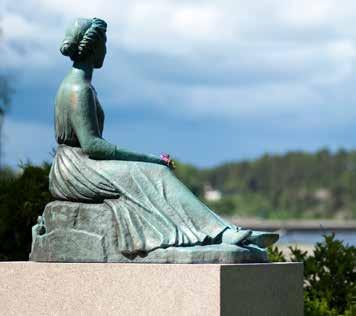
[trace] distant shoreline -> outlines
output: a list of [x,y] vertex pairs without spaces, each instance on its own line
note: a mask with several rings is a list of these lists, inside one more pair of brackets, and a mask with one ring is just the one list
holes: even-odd
[[356,220],[332,220],[326,219],[314,220],[299,220],[295,219],[285,220],[273,220],[253,218],[247,218],[229,217],[228,220],[234,224],[241,227],[258,230],[277,231],[277,230],[284,231],[292,232],[313,231],[320,231],[321,233],[324,231],[333,231],[337,232],[354,231],[356,232]]

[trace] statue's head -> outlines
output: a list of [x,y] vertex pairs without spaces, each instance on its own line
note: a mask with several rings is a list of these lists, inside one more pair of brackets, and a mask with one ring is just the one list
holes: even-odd
[[61,46],[60,50],[62,54],[69,57],[74,61],[92,62],[95,68],[101,68],[103,64],[106,53],[106,32],[107,26],[106,22],[98,18],[89,19],[79,18],[68,28],[65,34],[65,37]]

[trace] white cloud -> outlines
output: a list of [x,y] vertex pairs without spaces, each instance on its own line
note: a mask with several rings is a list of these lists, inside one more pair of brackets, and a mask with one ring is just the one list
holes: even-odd
[[[109,52],[106,67],[99,76],[106,100],[116,100],[120,105],[135,104],[160,107],[164,110],[195,115],[219,115],[229,117],[239,116],[268,115],[282,111],[293,115],[304,110],[307,116],[312,106],[316,112],[323,108],[328,108],[339,101],[341,93],[353,100],[353,90],[348,83],[355,80],[355,59],[356,51],[354,21],[356,17],[356,3],[350,0],[339,1],[333,0],[292,0],[288,1],[274,0],[247,1],[237,0],[206,1],[170,0],[140,0],[122,1],[112,0],[101,3],[97,1],[45,0],[25,0],[12,3],[8,0],[2,20],[5,36],[5,41],[0,56],[7,67],[33,71],[43,68],[56,68],[59,60],[58,49],[66,24],[77,16],[100,16],[108,21]],[[343,102],[335,112],[346,111],[348,117],[356,117],[356,110]]]

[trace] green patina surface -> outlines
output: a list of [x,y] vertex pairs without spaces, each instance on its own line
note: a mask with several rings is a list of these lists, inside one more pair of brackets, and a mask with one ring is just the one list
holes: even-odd
[[106,52],[106,24],[102,19],[77,19],[67,31],[61,49],[62,54],[73,59],[73,66],[59,87],[56,99],[55,112],[55,128],[58,147],[50,173],[50,191],[58,201],[49,204],[39,222],[33,229],[33,243],[30,258],[36,261],[60,261],[83,262],[83,261],[195,263],[210,262],[228,263],[243,262],[265,262],[267,257],[264,248],[278,240],[278,234],[254,232],[237,227],[223,220],[197,198],[171,171],[175,164],[168,158],[142,154],[123,149],[103,139],[104,113],[95,90],[91,83],[94,68],[102,68]]

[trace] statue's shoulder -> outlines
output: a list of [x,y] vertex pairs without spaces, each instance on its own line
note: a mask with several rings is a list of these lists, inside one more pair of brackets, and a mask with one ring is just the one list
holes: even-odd
[[78,80],[70,78],[65,78],[60,85],[58,89],[57,96],[57,101],[63,98],[70,98],[72,99],[92,97],[95,95],[95,91],[91,85],[91,84],[82,80]]

